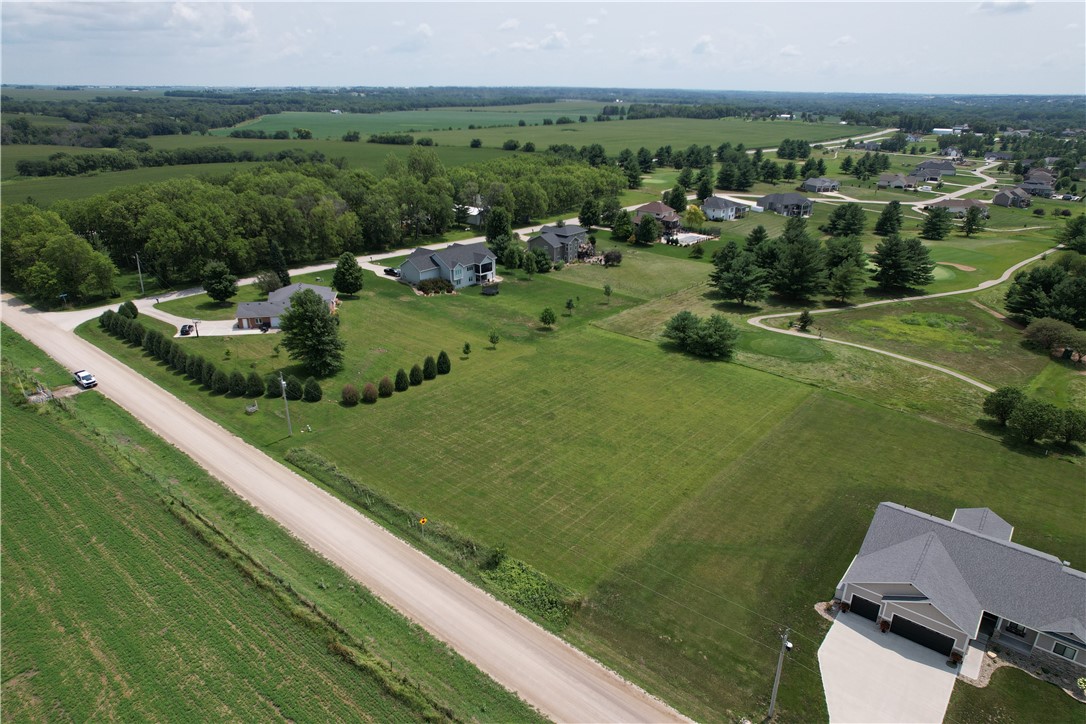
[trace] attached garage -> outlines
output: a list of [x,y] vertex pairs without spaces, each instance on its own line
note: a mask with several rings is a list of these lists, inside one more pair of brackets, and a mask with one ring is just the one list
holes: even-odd
[[880,605],[874,602],[854,594],[851,599],[850,612],[857,614],[872,621],[877,621]]
[[890,632],[901,636],[914,642],[943,654],[949,656],[953,648],[954,639],[896,614],[891,621]]

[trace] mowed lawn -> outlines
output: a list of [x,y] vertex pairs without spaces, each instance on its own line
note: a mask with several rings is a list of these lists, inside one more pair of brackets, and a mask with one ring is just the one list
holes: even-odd
[[[649,309],[665,318],[696,294],[713,310],[702,289],[667,279],[680,289],[669,294],[638,278],[639,253],[617,269],[576,269],[506,283],[495,299],[468,294],[422,299],[393,283],[369,277],[360,299],[344,301],[341,327],[348,341],[347,368],[326,386],[324,402],[290,404],[295,436],[287,439],[281,399],[261,399],[259,415],[245,416],[243,399],[214,396],[128,350],[129,361],[201,410],[275,455],[302,445],[335,462],[345,474],[487,545],[498,545],[578,593],[584,603],[564,635],[697,718],[711,720],[764,715],[776,659],[777,627],[791,625],[801,643],[787,670],[781,705],[789,719],[808,720],[826,716],[814,653],[825,627],[812,608],[828,598],[859,545],[877,503],[888,499],[948,517],[955,506],[990,506],[1015,523],[1017,540],[1083,565],[1081,466],[1013,452],[997,441],[857,399],[791,380],[814,366],[828,379],[856,378],[846,393],[911,410],[945,396],[945,404],[979,411],[979,396],[943,375],[926,385],[910,366],[858,352],[827,352],[813,340],[778,346],[772,333],[744,334],[738,364],[700,361],[659,346],[656,323],[625,331],[611,325]],[[453,357],[452,373],[373,405],[347,409],[337,403],[342,383],[373,381],[443,349]],[[276,335],[184,341],[226,368],[299,371],[272,350]],[[561,313],[555,330],[541,329],[537,313],[547,304]],[[708,270],[702,263],[653,256],[654,263]],[[666,296],[646,304],[621,292],[627,288]],[[125,346],[106,341],[91,326],[81,333],[115,350]],[[868,364],[892,365],[894,372],[880,378]],[[495,350],[485,340],[490,328],[502,334]],[[578,300],[572,316],[561,315],[566,298]],[[599,288],[605,281],[617,290],[608,303]],[[458,352],[466,340],[473,346],[467,360]],[[757,358],[773,375],[751,368]]]

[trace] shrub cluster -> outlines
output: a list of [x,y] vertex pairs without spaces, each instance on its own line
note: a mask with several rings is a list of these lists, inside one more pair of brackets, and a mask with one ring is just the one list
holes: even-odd
[[693,313],[684,310],[670,319],[665,327],[663,336],[674,343],[685,352],[699,356],[714,359],[730,359],[733,354],[739,331],[722,315],[716,313],[703,320]]
[[443,279],[427,279],[419,282],[417,286],[418,290],[425,294],[451,293],[456,289],[450,281]]
[[998,389],[986,396],[982,408],[985,414],[995,418],[1001,425],[1015,432],[1028,442],[1058,441],[1068,445],[1077,442],[1086,442],[1086,412],[1075,408],[1061,409],[1049,403],[1026,396],[1019,388],[1007,386]]
[[216,163],[235,163],[256,162],[267,163],[284,161],[298,164],[326,162],[326,156],[318,151],[305,152],[299,149],[284,150],[259,154],[248,150],[236,151],[221,145],[188,149],[164,149],[141,151],[126,150],[110,153],[69,154],[65,152],[55,153],[46,160],[34,160],[24,159],[16,162],[16,171],[20,176],[35,177],[58,176],[73,176],[93,172],[130,170],[139,168]]

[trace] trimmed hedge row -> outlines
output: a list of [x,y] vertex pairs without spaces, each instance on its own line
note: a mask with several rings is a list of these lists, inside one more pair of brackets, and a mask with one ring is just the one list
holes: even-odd
[[427,356],[422,365],[414,364],[409,372],[402,367],[397,371],[394,382],[387,374],[376,384],[369,382],[365,383],[360,391],[357,386],[351,383],[344,385],[341,392],[341,402],[346,406],[354,406],[361,402],[368,404],[375,404],[379,398],[387,398],[393,396],[394,392],[404,392],[412,386],[419,386],[426,380],[434,380],[437,376],[451,373],[451,358],[443,349],[437,357]]

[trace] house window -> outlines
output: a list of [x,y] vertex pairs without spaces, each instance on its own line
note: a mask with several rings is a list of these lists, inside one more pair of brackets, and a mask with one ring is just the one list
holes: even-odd
[[1016,623],[1012,622],[1008,622],[1005,627],[1005,630],[1009,633],[1022,637],[1024,637],[1026,633],[1025,627]]
[[1077,650],[1073,648],[1060,643],[1056,643],[1053,648],[1053,652],[1058,655],[1066,658],[1070,660],[1074,660],[1077,652]]

